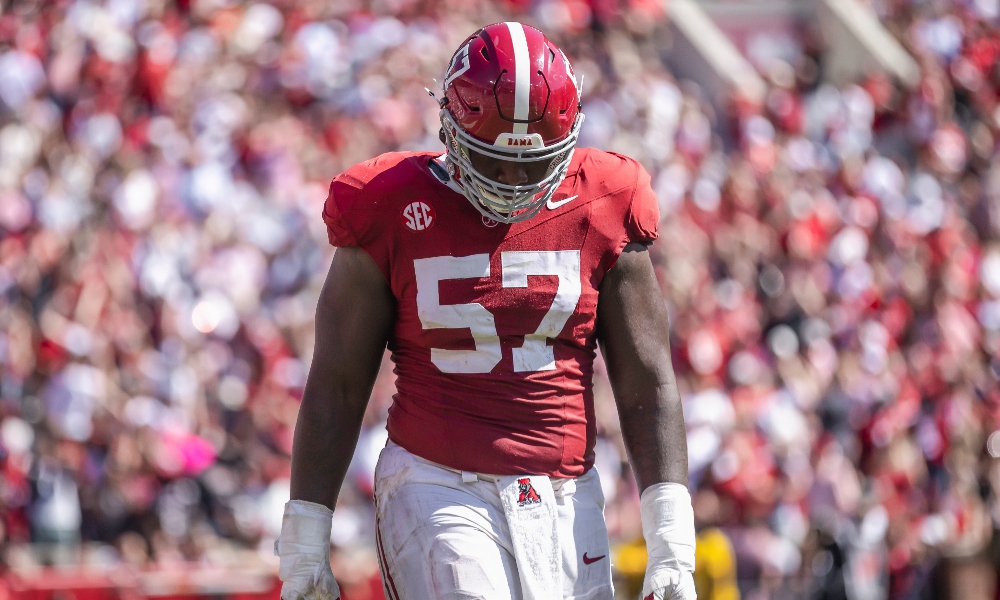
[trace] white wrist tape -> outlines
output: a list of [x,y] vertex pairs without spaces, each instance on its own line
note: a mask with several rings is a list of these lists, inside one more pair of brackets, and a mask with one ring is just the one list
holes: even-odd
[[275,554],[280,557],[279,577],[283,583],[281,596],[282,600],[295,600],[301,597],[334,600],[339,597],[339,589],[330,570],[330,538],[333,513],[328,507],[307,501],[292,500],[285,504],[281,533],[274,546]]
[[666,585],[677,585],[678,577],[683,573],[693,573],[695,566],[695,554],[696,538],[691,497],[686,486],[670,482],[656,484],[646,489],[641,496],[641,516],[648,557],[643,596]]

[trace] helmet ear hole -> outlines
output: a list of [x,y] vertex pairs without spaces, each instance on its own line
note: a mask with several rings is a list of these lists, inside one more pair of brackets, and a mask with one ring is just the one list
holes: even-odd
[[447,141],[445,131],[443,127],[439,129],[439,133],[438,136],[441,143],[447,146]]

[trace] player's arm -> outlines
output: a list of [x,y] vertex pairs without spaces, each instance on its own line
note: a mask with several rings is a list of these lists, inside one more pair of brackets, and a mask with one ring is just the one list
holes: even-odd
[[379,368],[394,319],[394,298],[382,274],[371,257],[362,248],[346,247],[337,250],[319,298],[316,312],[314,352],[294,433],[291,479],[291,498],[316,503],[333,509],[358,439],[363,417]]
[[695,598],[691,574],[694,568],[694,527],[690,496],[686,487],[688,478],[686,436],[682,407],[671,362],[667,309],[655,276],[647,246],[630,242],[601,284],[598,307],[598,335],[618,409],[623,436],[642,499],[642,520],[649,556],[643,598]]
[[281,558],[280,577],[284,583],[281,596],[283,600],[294,600],[301,597],[335,599],[340,595],[329,567],[329,549],[332,512],[356,445],[365,411],[394,319],[394,298],[378,267],[366,252],[356,247],[345,247],[337,250],[319,299],[316,313],[314,353],[296,425],[292,450],[291,500],[286,506],[281,535],[275,548]]
[[640,493],[653,484],[671,482],[686,485],[688,480],[686,434],[682,409],[670,357],[668,316],[666,306],[656,279],[647,248],[644,244],[632,243],[627,245],[615,266],[609,271],[601,285],[598,308],[599,339],[618,408],[622,432]]

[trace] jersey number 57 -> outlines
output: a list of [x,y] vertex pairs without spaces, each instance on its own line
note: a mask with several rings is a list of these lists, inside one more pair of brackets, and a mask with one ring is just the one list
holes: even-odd
[[[444,373],[488,373],[501,361],[502,350],[493,315],[479,303],[440,305],[439,281],[490,277],[490,254],[477,254],[463,257],[444,256],[414,260],[417,288],[416,300],[418,316],[424,329],[451,328],[469,328],[476,349],[454,350],[435,348],[431,349],[431,362]],[[547,339],[555,337],[560,333],[575,310],[581,294],[580,263],[580,250],[567,251],[515,251],[501,252],[502,286],[506,288],[528,288],[528,276],[548,275],[558,277],[558,288],[552,303],[535,332],[526,334],[522,347],[512,349],[514,372],[555,370],[553,348],[547,345]]]

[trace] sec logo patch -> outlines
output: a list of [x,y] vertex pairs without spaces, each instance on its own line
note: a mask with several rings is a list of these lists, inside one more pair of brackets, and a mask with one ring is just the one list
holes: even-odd
[[402,213],[403,224],[412,231],[422,231],[431,227],[435,220],[435,215],[433,210],[425,202],[417,201],[406,206]]

